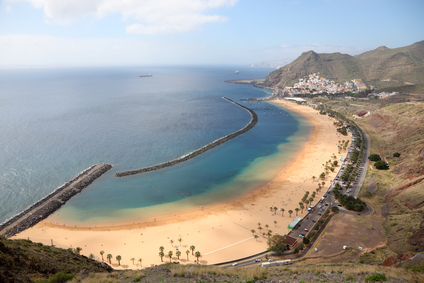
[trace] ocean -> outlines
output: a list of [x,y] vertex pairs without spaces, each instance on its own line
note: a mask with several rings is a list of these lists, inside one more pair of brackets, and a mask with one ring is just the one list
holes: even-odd
[[[55,222],[82,225],[117,223],[146,220],[161,214],[178,213],[191,208],[210,205],[239,197],[271,180],[288,160],[298,151],[310,132],[310,125],[302,116],[269,102],[238,101],[242,98],[270,96],[270,92],[250,85],[225,83],[227,79],[264,78],[272,69],[224,67],[129,67],[26,69],[0,69],[0,222],[4,222],[68,181],[93,164],[110,163],[114,168],[71,199],[48,219]],[[245,126],[252,118],[247,111],[222,99],[225,96],[250,108],[258,114],[259,122],[253,129],[203,154],[181,164],[147,173],[121,178],[113,176],[118,172],[150,166],[180,157]],[[153,77],[138,77],[150,73]]]

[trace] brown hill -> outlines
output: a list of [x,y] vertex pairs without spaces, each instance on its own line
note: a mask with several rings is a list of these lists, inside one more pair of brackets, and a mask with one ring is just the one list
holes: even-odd
[[306,76],[312,73],[320,73],[320,75],[340,83],[354,79],[361,79],[368,85],[372,85],[382,89],[397,88],[397,90],[402,90],[415,92],[424,91],[424,40],[408,46],[392,49],[382,46],[370,51],[354,56],[338,53],[316,53],[312,51],[305,52],[295,60],[289,64],[275,71],[269,73],[263,84],[268,87],[281,87],[290,86],[297,82],[299,78]]

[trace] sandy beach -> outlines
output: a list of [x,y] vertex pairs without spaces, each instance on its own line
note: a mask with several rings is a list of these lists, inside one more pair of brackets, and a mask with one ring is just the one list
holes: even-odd
[[[273,234],[277,233],[283,235],[289,232],[287,226],[297,215],[301,217],[307,213],[295,212],[305,191],[314,192],[320,182],[325,181],[325,188],[318,193],[311,205],[317,204],[337,172],[330,172],[323,181],[317,177],[324,171],[323,164],[334,154],[339,158],[345,155],[345,150],[338,154],[338,141],[349,139],[345,136],[339,136],[333,124],[334,120],[326,115],[321,115],[312,108],[285,101],[274,101],[306,117],[313,126],[310,138],[292,160],[285,165],[274,179],[265,185],[235,200],[220,204],[156,219],[156,221],[99,227],[72,227],[54,224],[49,217],[32,228],[24,231],[12,238],[23,238],[49,245],[52,243],[60,248],[82,248],[81,253],[87,256],[93,254],[96,259],[103,260],[99,251],[104,251],[103,257],[106,262],[106,254],[112,254],[112,267],[134,269],[162,263],[159,254],[159,247],[163,246],[165,255],[163,262],[169,261],[168,252],[173,251],[172,261],[177,261],[176,250],[181,250],[180,263],[194,263],[195,258],[190,251],[187,259],[186,251],[193,245],[201,253],[200,262],[204,264],[212,264],[237,259],[265,251],[267,247],[267,240],[261,233],[271,230]],[[274,212],[269,209],[274,206],[285,211]],[[122,257],[120,267],[115,259],[118,254]],[[260,237],[256,240],[252,231],[253,228]],[[258,223],[261,223],[262,230],[258,229]],[[288,210],[294,211],[290,217]]]

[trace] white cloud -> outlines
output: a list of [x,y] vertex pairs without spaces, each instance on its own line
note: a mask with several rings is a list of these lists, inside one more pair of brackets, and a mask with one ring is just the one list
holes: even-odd
[[227,21],[227,17],[207,14],[209,10],[225,7],[233,7],[239,0],[125,0],[127,1],[119,0],[5,0],[9,2],[28,2],[37,8],[43,8],[45,16],[48,21],[54,21],[58,23],[70,23],[78,19],[85,17],[89,17],[100,19],[113,14],[121,14],[124,20],[128,21],[135,22],[127,27],[126,32],[140,34],[155,34],[162,33],[183,32],[193,30],[206,23],[222,23]]
[[7,13],[11,13],[13,8],[12,7],[11,5],[7,5],[5,9]]

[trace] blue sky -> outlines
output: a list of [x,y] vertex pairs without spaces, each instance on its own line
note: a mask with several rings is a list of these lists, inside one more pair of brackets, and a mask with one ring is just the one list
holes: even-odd
[[340,52],[355,55],[384,45],[390,48],[405,46],[424,39],[424,0],[393,1],[389,0],[311,0],[307,1],[263,0],[76,0],[1,0],[0,5],[0,66],[103,66],[148,65],[196,65],[219,64],[245,65],[272,60],[295,60],[303,51],[313,50],[320,53]]

